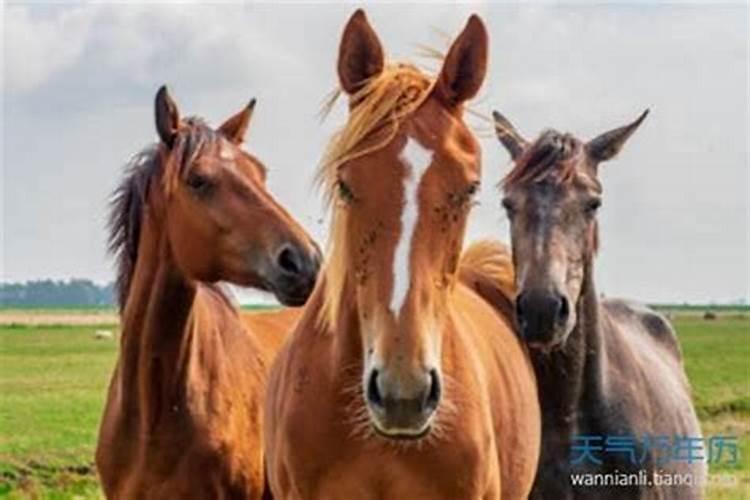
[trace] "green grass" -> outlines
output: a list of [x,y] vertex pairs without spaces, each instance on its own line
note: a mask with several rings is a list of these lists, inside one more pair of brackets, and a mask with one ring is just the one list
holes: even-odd
[[722,474],[734,476],[739,485],[733,488],[712,487],[710,498],[717,500],[750,499],[750,317],[744,319],[727,317],[710,321],[691,315],[676,318],[673,322],[678,331],[685,360],[685,367],[692,386],[697,413],[701,419],[704,435],[734,435],[739,437],[740,462],[732,465],[724,463],[710,465],[710,473],[718,475]]
[[[70,327],[62,326],[42,327],[0,326],[0,497],[21,498],[98,498],[100,494],[93,467],[93,454],[100,415],[117,348],[116,340],[94,340],[94,331],[103,326]],[[681,340],[687,372],[692,384],[697,408],[706,435],[731,434],[740,436],[741,461],[736,467],[723,464],[711,468],[713,473],[733,475],[742,484],[731,488],[712,488],[709,499],[734,500],[750,496],[750,455],[750,318],[721,317],[714,322],[692,315],[677,317],[674,321]]]
[[679,333],[687,372],[692,384],[697,410],[702,418],[732,411],[750,416],[750,317],[746,320],[734,319],[723,319],[716,321],[709,321],[698,318],[677,318],[675,325]]
[[662,303],[660,304],[651,304],[652,307],[658,310],[674,312],[678,314],[690,312],[703,313],[707,311],[722,312],[732,314],[745,314],[750,313],[750,304],[672,304]]
[[95,340],[92,332],[103,327],[0,327],[0,482],[0,491],[13,489],[21,497],[68,498],[75,496],[98,496],[98,487],[93,473],[92,458],[97,429],[107,385],[117,350],[117,341]]

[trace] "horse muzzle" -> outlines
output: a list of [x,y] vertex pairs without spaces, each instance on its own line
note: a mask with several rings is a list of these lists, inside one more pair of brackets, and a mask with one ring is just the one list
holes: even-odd
[[520,337],[531,346],[550,346],[558,344],[560,340],[565,337],[570,317],[570,308],[568,300],[564,295],[553,291],[538,289],[523,290],[516,298],[516,321]]
[[418,439],[429,433],[432,420],[441,398],[442,389],[439,375],[436,369],[429,370],[424,375],[408,381],[401,379],[389,377],[388,374],[377,369],[372,369],[368,378],[365,397],[370,417],[374,428],[378,434],[391,439]]
[[304,305],[314,288],[321,265],[321,255],[318,247],[303,248],[298,245],[288,243],[281,246],[273,260],[269,274],[269,287],[281,303],[286,306],[299,306]]

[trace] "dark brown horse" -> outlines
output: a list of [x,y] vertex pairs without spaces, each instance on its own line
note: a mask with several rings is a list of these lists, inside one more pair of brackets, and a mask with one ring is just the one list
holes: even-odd
[[[636,121],[585,142],[550,129],[529,144],[500,113],[495,113],[497,135],[516,164],[503,182],[503,204],[509,217],[517,286],[516,311],[519,334],[531,346],[543,416],[542,461],[531,497],[540,499],[587,498],[597,499],[644,498],[700,499],[705,472],[705,462],[687,463],[687,456],[670,458],[668,450],[652,447],[655,440],[672,442],[676,439],[701,437],[675,332],[663,316],[649,308],[620,300],[599,300],[594,287],[593,265],[598,243],[596,214],[603,194],[598,175],[600,164],[614,157],[646,117],[645,111]],[[571,473],[636,473],[643,469],[651,480],[655,471],[694,485],[680,487],[635,485],[610,487],[572,486]],[[603,447],[584,460],[573,450],[590,446]],[[619,451],[606,452],[611,441]],[[598,437],[590,442],[580,436]]]
[[381,44],[362,11],[355,12],[347,25],[340,43],[338,66],[341,87],[349,96],[350,112],[347,124],[332,142],[321,168],[321,178],[334,202],[331,249],[324,273],[297,327],[276,360],[268,383],[266,436],[269,482],[276,499],[523,499],[528,495],[537,466],[540,424],[536,387],[528,355],[512,330],[506,308],[513,279],[508,251],[498,244],[481,243],[462,252],[464,230],[480,177],[480,146],[463,120],[464,103],[476,94],[485,76],[488,40],[482,21],[473,15],[451,47],[436,78],[429,77],[409,64],[386,64]]
[[267,371],[285,333],[296,321],[297,311],[244,317],[215,283],[225,281],[272,291],[286,305],[302,305],[313,288],[319,265],[319,251],[308,235],[265,190],[265,166],[240,147],[250,120],[254,101],[215,130],[197,118],[181,119],[174,103],[163,86],[155,97],[156,125],[161,142],[136,155],[114,197],[110,222],[110,245],[118,257],[118,283],[122,328],[120,356],[115,369],[100,430],[96,461],[105,494],[112,498],[260,498],[263,491],[262,409]]

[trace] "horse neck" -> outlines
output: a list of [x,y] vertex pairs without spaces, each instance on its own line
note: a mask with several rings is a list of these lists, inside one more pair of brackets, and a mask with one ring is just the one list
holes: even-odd
[[342,368],[347,368],[357,365],[361,365],[363,353],[361,334],[361,328],[358,311],[356,305],[356,300],[347,299],[355,296],[356,292],[348,283],[341,289],[342,297],[341,306],[336,323],[333,327],[335,331],[334,355],[336,364]]
[[183,276],[174,263],[163,225],[163,219],[156,210],[144,209],[143,222],[139,241],[138,256],[134,269],[128,301],[123,312],[120,368],[124,402],[122,408],[141,408],[141,415],[152,422],[163,400],[175,397],[174,390],[178,389],[179,381],[187,376],[186,366],[193,341],[191,313],[196,294],[196,284]]
[[550,353],[533,352],[532,357],[540,389],[540,401],[542,408],[543,426],[549,434],[565,438],[578,432],[581,423],[579,419],[579,408],[591,401],[596,401],[601,394],[601,386],[605,356],[600,316],[600,306],[593,280],[593,259],[589,258],[585,266],[582,290],[576,305],[577,321],[564,346]]
[[[348,277],[339,292],[342,297],[336,317],[331,322],[327,321],[323,323],[313,314],[316,333],[321,336],[330,338],[330,362],[334,384],[342,384],[347,387],[353,385],[352,378],[360,379],[363,360],[363,351],[359,318],[355,300],[351,300],[356,293]],[[328,284],[324,277],[306,304],[306,309],[318,312],[322,309],[327,291]]]

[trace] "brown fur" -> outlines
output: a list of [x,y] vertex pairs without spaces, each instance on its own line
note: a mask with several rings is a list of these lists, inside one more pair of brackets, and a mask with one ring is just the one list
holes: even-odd
[[[111,381],[97,444],[96,463],[104,493],[110,498],[261,498],[264,488],[261,408],[264,395],[267,370],[286,333],[298,319],[299,311],[291,310],[254,315],[242,315],[214,283],[218,280],[265,287],[276,286],[266,270],[273,265],[265,255],[274,255],[279,242],[305,247],[311,261],[317,261],[317,249],[308,236],[265,191],[263,166],[236,146],[238,137],[247,126],[248,110],[242,111],[247,119],[232,119],[215,132],[198,120],[180,120],[172,100],[169,113],[156,114],[162,143],[143,153],[116,194],[111,221],[110,247],[118,254],[118,281],[122,326],[120,353]],[[207,192],[193,177],[200,174],[216,180],[216,187]],[[162,89],[156,103],[167,98]]]
[[[340,165],[381,149],[393,140],[403,120],[416,110],[428,96],[433,84],[429,78],[412,65],[399,63],[385,65],[382,72],[371,77],[350,99],[358,104],[351,110],[345,126],[334,135],[327,148],[318,170],[317,177],[319,184],[323,187],[325,199],[329,208],[336,200]],[[346,213],[335,210],[332,222],[331,235],[329,239],[329,259],[324,271],[328,285],[324,303],[320,311],[321,321],[330,323],[338,316],[340,293],[345,273],[346,239],[337,235],[344,230]],[[333,105],[335,99],[328,104]]]
[[469,246],[462,254],[459,266],[459,277],[462,283],[471,288],[484,299],[495,306],[502,314],[503,319],[508,319],[508,323],[512,328],[513,306],[513,299],[515,295],[515,279],[510,251],[507,246],[495,240],[481,240]]
[[[479,176],[479,145],[462,120],[463,102],[476,94],[485,72],[487,37],[480,20],[474,15],[447,55],[443,70],[432,85],[425,76],[415,77],[413,67],[380,65],[383,51],[361,10],[348,23],[342,42],[344,58],[364,54],[366,61],[338,61],[341,85],[354,91],[350,122],[360,124],[358,106],[367,104],[367,99],[358,99],[359,82],[366,80],[379,88],[397,89],[392,95],[399,96],[410,82],[424,82],[408,102],[417,104],[395,122],[387,121],[388,135],[379,135],[377,127],[354,142],[365,148],[336,148],[356,153],[341,155],[342,161],[325,162],[329,188],[337,197],[328,267],[296,329],[272,366],[266,402],[266,442],[269,482],[276,498],[285,499],[480,499],[525,499],[536,471],[540,421],[535,382],[528,357],[503,316],[512,277],[507,251],[493,244],[481,244],[460,256],[466,220]],[[389,376],[405,398],[420,390],[428,367],[442,380],[442,396],[424,432],[416,429],[420,422],[396,432],[375,419],[365,382],[378,362],[381,376]],[[390,310],[394,290],[396,245],[404,230],[400,219],[406,200],[399,197],[408,171],[400,153],[413,140],[432,153],[430,163],[418,185],[418,217],[410,244],[408,290],[398,312]],[[369,106],[381,116],[392,116],[390,106]],[[478,285],[498,302],[487,300],[471,289]],[[397,81],[380,80],[404,75],[398,68],[408,68],[408,78]],[[374,76],[367,68],[397,68]]]

